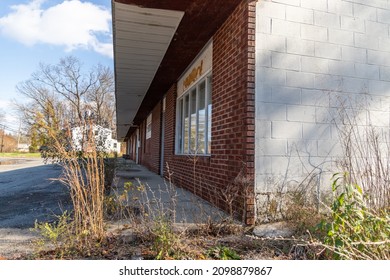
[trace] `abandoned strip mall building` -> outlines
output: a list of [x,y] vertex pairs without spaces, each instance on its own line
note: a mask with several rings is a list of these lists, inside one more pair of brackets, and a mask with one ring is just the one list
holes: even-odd
[[305,187],[312,187],[317,195],[330,186],[330,174],[340,171],[339,165],[344,153],[340,140],[340,131],[347,115],[361,126],[373,124],[383,133],[388,133],[390,101],[390,4],[384,0],[257,0],[113,0],[113,19],[118,138],[127,143],[127,153],[132,159],[164,177],[170,176],[175,185],[185,188],[225,210],[233,210],[248,224],[269,218],[273,195],[298,186],[306,179]]

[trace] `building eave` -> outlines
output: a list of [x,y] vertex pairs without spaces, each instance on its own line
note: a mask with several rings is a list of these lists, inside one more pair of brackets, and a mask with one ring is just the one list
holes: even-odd
[[116,90],[117,125],[118,139],[123,140],[127,138],[130,132],[142,122],[170,88],[213,35],[242,0],[211,0],[207,1],[201,0],[167,0],[163,1],[149,0],[114,0],[113,5],[113,23]]

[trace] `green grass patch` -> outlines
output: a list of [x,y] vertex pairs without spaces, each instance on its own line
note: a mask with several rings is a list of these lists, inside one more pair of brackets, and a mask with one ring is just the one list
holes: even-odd
[[13,153],[0,153],[0,157],[18,158],[40,158],[41,156],[41,154],[39,153],[29,153],[15,152]]

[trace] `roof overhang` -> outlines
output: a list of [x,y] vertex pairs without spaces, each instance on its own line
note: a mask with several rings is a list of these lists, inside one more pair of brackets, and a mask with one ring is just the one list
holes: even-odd
[[113,16],[114,52],[116,89],[117,135],[119,140],[125,140],[129,133],[144,120],[157,103],[179,77],[204,46],[223,23],[241,0],[152,0],[113,0],[112,4]]

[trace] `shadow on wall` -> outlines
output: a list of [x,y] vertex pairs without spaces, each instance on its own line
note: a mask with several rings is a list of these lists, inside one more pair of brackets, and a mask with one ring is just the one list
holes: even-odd
[[[268,1],[257,2],[256,37],[256,188],[259,204],[269,204],[273,193],[284,193],[290,190],[298,189],[307,191],[312,190],[318,206],[321,199],[321,192],[330,190],[330,179],[333,173],[347,171],[357,174],[366,172],[372,160],[363,165],[358,159],[371,158],[380,152],[379,159],[387,160],[390,119],[390,73],[389,22],[384,15],[388,12],[375,6],[376,1],[368,1],[363,5],[350,2],[334,1],[326,7],[314,2],[306,7],[296,7]],[[365,187],[370,188],[368,182]]]

